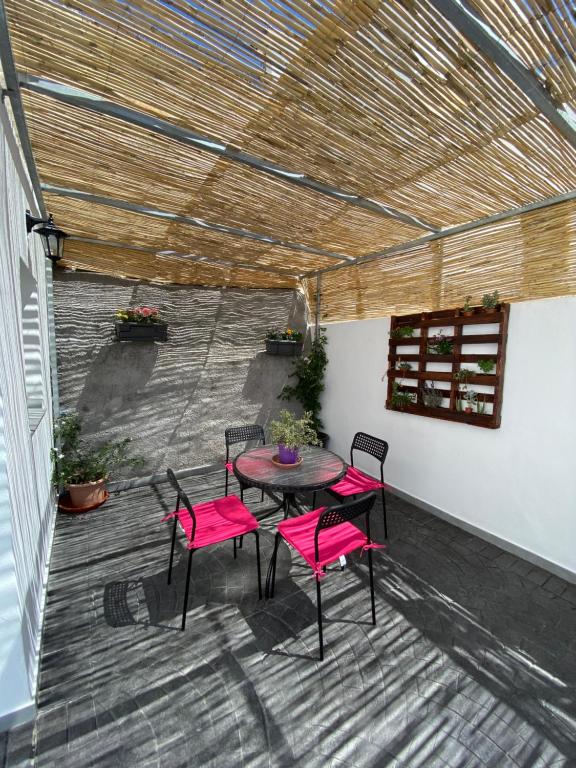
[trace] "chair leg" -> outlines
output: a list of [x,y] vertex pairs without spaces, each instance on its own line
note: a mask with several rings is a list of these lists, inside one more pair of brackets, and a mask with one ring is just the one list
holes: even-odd
[[384,531],[384,535],[386,539],[388,539],[387,518],[387,514],[385,494],[384,488],[381,489],[382,501],[383,511]]
[[241,536],[240,535],[239,540],[238,548],[241,549],[243,548],[243,536]]
[[240,485],[240,498],[243,503],[244,499],[244,495],[243,497],[244,492],[244,488],[243,485]]
[[174,552],[177,527],[177,516],[175,516],[174,520],[171,545],[171,552],[170,554],[169,565],[167,583],[170,584],[171,582],[171,575],[173,563]]
[[184,598],[182,618],[181,630],[184,631],[186,623],[186,618],[188,603],[190,581],[192,561],[193,551],[195,550],[189,550],[189,555],[187,571],[185,593]]
[[318,627],[319,641],[319,645],[320,661],[323,661],[324,656],[323,649],[323,639],[322,616],[321,597],[321,593],[320,578],[316,575],[317,601]]
[[262,488],[261,495],[261,501],[263,504],[264,500],[264,491]]
[[234,559],[238,558],[237,557],[237,544],[236,537],[234,537],[233,540],[233,547]]
[[276,564],[277,554],[280,538],[280,534],[276,532],[273,553],[269,564],[267,576],[265,594],[266,598],[273,598],[274,594],[276,570]]
[[312,510],[315,510],[316,508],[316,498],[317,492],[315,491],[313,492],[312,501]]
[[260,548],[259,535],[258,531],[254,531],[256,542],[256,550],[257,570],[258,586],[259,600],[263,599],[262,598],[261,569]]
[[229,478],[229,473],[227,468],[226,467],[225,486],[225,496],[228,496]]
[[376,625],[376,614],[375,603],[374,584],[373,573],[372,550],[368,548],[369,579],[370,583],[371,604],[372,620],[373,625]]

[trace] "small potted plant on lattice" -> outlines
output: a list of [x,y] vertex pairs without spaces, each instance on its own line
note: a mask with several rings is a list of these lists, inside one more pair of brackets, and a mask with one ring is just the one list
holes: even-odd
[[497,290],[492,293],[485,293],[482,298],[482,304],[484,311],[488,314],[492,314],[496,312],[498,308],[500,300],[499,295]]
[[311,412],[305,412],[301,418],[297,418],[294,414],[287,410],[282,410],[279,415],[279,419],[270,422],[270,433],[273,442],[278,444],[278,454],[271,459],[275,464],[287,467],[300,465],[303,459],[299,454],[301,447],[308,445],[321,445],[314,427]]
[[421,392],[423,404],[427,407],[434,408],[441,408],[445,393],[440,389],[435,387],[433,382],[426,382],[421,388]]
[[397,381],[393,381],[390,403],[391,408],[397,410],[404,410],[405,407],[414,404],[416,399],[416,394],[408,391],[403,391]]
[[474,309],[470,302],[473,296],[468,295],[465,300],[464,304],[461,311],[464,317],[471,317],[474,313]]
[[288,328],[286,330],[272,329],[266,333],[266,354],[285,356],[296,356],[301,354],[303,347],[303,333],[294,329]]
[[453,351],[453,340],[443,333],[443,329],[440,329],[440,331],[429,339],[427,347],[427,352],[431,354],[447,356],[452,355]]
[[478,367],[481,373],[487,375],[492,374],[493,370],[494,370],[495,364],[494,360],[490,359],[482,359],[477,362]]
[[412,338],[414,335],[414,327],[407,325],[399,326],[394,329],[390,331],[390,338],[395,339]]
[[167,342],[167,325],[160,317],[159,308],[142,306],[131,308],[121,309],[116,312],[115,333],[117,341],[126,341],[147,342],[154,341]]

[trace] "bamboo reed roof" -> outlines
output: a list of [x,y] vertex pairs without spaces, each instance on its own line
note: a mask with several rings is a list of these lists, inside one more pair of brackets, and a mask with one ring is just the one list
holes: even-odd
[[[256,233],[270,242],[104,205],[99,201],[46,193],[46,205],[66,232],[95,242],[70,241],[65,251],[68,264],[103,272],[175,282],[199,282],[211,285],[295,286],[300,276],[419,238],[434,228],[439,230],[576,190],[576,146],[487,52],[448,21],[438,0],[200,0],[194,3],[183,0],[5,0],[17,72],[79,89],[150,118],[153,122],[136,125],[98,111],[97,104],[80,106],[22,88],[22,96],[38,172],[43,184]],[[575,292],[573,267],[540,275],[544,246],[561,253],[562,264],[573,262],[573,219],[570,202],[416,247],[404,253],[327,273],[323,279],[323,317],[327,320],[434,308],[493,285],[509,298]],[[573,12],[565,0],[473,0],[468,5],[485,20],[507,55],[524,66],[569,125],[575,113],[576,53]],[[188,143],[156,131],[153,121],[161,120],[208,138],[206,145]],[[241,152],[288,170],[274,176],[241,160]],[[343,192],[334,194],[299,183],[305,177]],[[524,234],[537,221],[538,245]],[[226,156],[217,154],[210,142],[233,149]],[[535,266],[524,276],[532,249]],[[560,223],[560,230],[549,229],[548,221]]]

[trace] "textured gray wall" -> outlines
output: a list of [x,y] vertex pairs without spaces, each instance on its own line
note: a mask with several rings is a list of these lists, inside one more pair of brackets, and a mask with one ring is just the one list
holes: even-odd
[[[147,460],[139,475],[164,470],[167,466],[186,468],[223,459],[225,426],[256,422],[265,425],[286,404],[277,398],[293,367],[290,359],[265,355],[263,338],[267,329],[274,326],[305,327],[305,303],[302,294],[285,290],[212,289],[199,287],[158,286],[88,274],[56,272],[54,289],[61,407],[76,409],[82,416],[85,434],[93,439],[132,437],[135,451]],[[168,343],[117,343],[113,337],[113,315],[118,307],[146,305],[159,307],[170,328]]]

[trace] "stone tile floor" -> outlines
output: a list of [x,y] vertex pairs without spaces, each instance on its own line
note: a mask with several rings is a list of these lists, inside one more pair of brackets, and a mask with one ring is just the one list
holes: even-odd
[[[332,570],[323,583],[326,660],[318,663],[314,579],[284,545],[279,552],[276,597],[267,603],[257,601],[253,536],[247,538],[235,562],[230,542],[195,555],[192,596],[185,633],[178,631],[187,553],[180,540],[172,586],[165,584],[171,529],[159,521],[175,502],[167,484],[162,485],[120,493],[94,514],[58,518],[48,589],[37,721],[33,730],[15,731],[0,744],[7,766],[137,768],[289,768],[401,768],[545,767],[576,766],[576,587],[408,504],[389,495],[389,548],[375,552],[378,626],[370,624],[366,558],[354,557],[344,571]],[[223,476],[219,473],[182,482],[195,501],[222,494]],[[263,522],[262,546],[264,571],[272,549],[274,517]],[[254,512],[261,508],[259,493],[250,490],[245,499]],[[382,527],[379,507],[373,514],[377,539]]]

